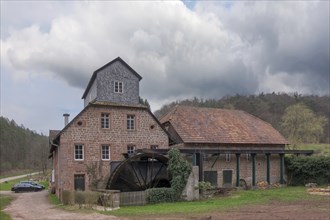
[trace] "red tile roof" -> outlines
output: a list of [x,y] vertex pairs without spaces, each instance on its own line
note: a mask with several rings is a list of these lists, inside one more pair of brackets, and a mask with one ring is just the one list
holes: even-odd
[[162,124],[169,122],[180,136],[184,143],[206,143],[245,144],[288,144],[287,140],[275,129],[268,123],[258,118],[243,111],[237,110],[230,110],[211,108],[192,107],[184,106],[176,106],[168,113],[163,117],[160,120]]

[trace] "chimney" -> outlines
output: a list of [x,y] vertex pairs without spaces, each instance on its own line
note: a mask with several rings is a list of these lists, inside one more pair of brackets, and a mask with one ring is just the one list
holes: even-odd
[[66,126],[68,124],[69,120],[69,118],[70,114],[66,113],[64,115],[63,113],[64,121],[64,126]]

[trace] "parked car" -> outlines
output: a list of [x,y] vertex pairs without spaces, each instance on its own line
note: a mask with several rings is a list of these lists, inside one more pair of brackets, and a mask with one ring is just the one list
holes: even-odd
[[31,185],[42,187],[40,188],[45,189],[45,186],[41,184],[37,183],[33,181],[22,181],[19,183],[24,183],[33,184]]
[[11,191],[14,191],[16,193],[20,192],[35,191],[41,191],[43,188],[41,186],[33,185],[29,183],[18,183],[14,185],[11,189]]

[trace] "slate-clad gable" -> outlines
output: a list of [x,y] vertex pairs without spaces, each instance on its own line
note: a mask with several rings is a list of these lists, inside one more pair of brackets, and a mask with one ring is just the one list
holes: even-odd
[[[143,78],[138,74],[126,63],[119,57],[102,67],[95,71],[89,83],[83,96],[85,108],[90,101],[96,101],[117,103],[132,104],[139,104],[139,81]],[[115,92],[115,82],[122,84],[123,91],[119,93]]]

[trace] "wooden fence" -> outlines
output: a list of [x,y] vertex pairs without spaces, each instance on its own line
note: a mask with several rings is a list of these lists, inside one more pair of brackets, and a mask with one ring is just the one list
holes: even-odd
[[128,206],[139,205],[143,205],[147,204],[147,198],[149,194],[149,192],[147,189],[146,191],[142,191],[126,192],[121,192],[120,195],[120,206]]

